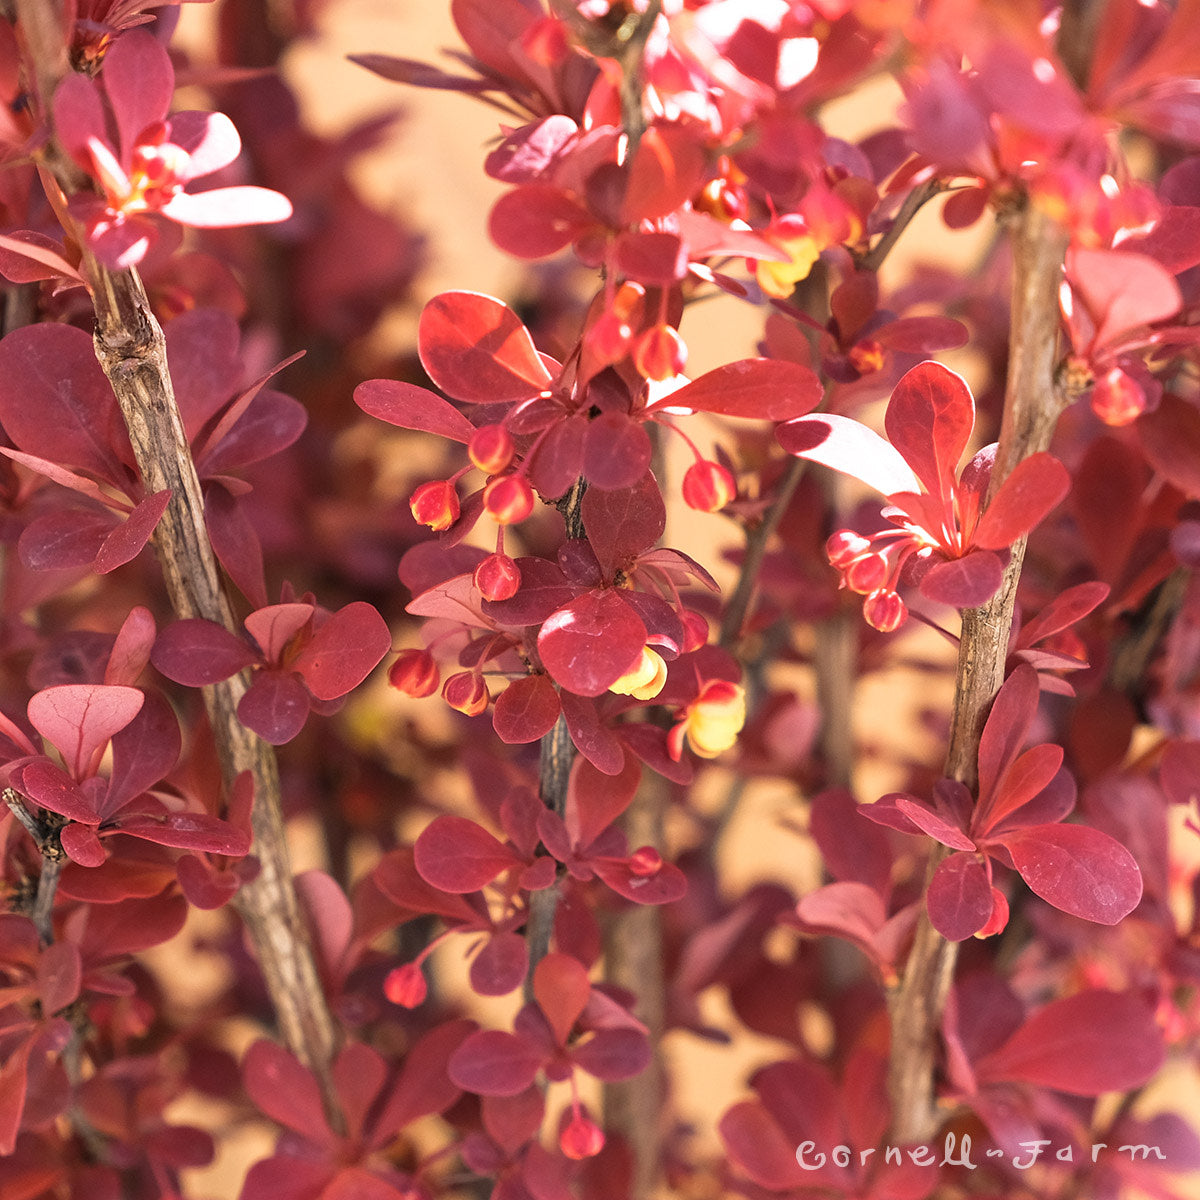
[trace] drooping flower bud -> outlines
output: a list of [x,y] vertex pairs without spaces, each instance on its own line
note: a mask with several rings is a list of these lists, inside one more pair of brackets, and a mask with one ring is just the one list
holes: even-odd
[[405,1008],[412,1009],[422,1004],[427,997],[428,987],[423,973],[416,963],[410,962],[397,967],[390,971],[384,979],[383,990],[386,997],[391,1003]]
[[487,424],[476,429],[468,444],[468,454],[474,466],[490,475],[494,475],[504,470],[511,463],[515,450],[513,438],[502,424]]
[[1098,417],[1106,424],[1118,427],[1128,425],[1138,418],[1148,407],[1145,390],[1136,378],[1117,365],[1096,379],[1092,392],[1091,405]]
[[863,614],[868,624],[883,633],[891,633],[901,626],[907,619],[908,613],[907,606],[897,593],[885,587],[881,587],[867,594],[863,604]]
[[637,663],[610,686],[609,690],[618,694],[631,696],[637,699],[647,700],[657,696],[664,686],[667,676],[667,667],[661,656],[649,647],[645,646]]
[[577,1161],[593,1157],[599,1154],[605,1143],[605,1135],[598,1125],[577,1109],[571,1119],[561,1132],[559,1140],[561,1150],[566,1157]]
[[461,510],[457,493],[450,480],[436,480],[421,485],[411,494],[410,509],[415,520],[419,523],[439,532],[448,529],[458,519]]
[[415,698],[423,698],[432,695],[438,688],[440,681],[440,673],[434,660],[427,650],[419,649],[403,650],[388,672],[389,684],[405,694]]
[[652,846],[643,846],[631,853],[628,863],[631,873],[639,877],[648,878],[658,874],[664,864],[660,853]]
[[676,329],[665,323],[658,323],[647,330],[638,338],[634,353],[634,365],[640,374],[650,380],[665,381],[683,373],[687,360],[687,347]]
[[476,568],[473,576],[475,585],[485,600],[500,601],[510,599],[518,591],[521,581],[521,571],[514,559],[505,554],[496,552],[483,559]]
[[871,544],[868,539],[847,528],[836,532],[828,538],[825,544],[825,550],[831,565],[838,569],[843,569],[851,562],[869,551]]
[[511,474],[493,480],[484,490],[484,508],[498,524],[506,525],[516,524],[526,519],[532,511],[534,502],[533,490],[525,477],[521,475]]
[[846,586],[853,592],[864,595],[881,589],[889,574],[888,562],[883,555],[876,553],[868,553],[853,560],[843,569],[843,578]]
[[479,715],[488,707],[489,695],[485,684],[478,672],[468,671],[455,674],[448,679],[442,689],[443,698],[453,708],[469,716]]
[[685,738],[698,756],[711,759],[732,747],[745,723],[746,713],[745,691],[740,685],[724,680],[710,680],[698,696],[681,712],[679,722],[668,734],[668,750],[673,760],[680,760]]
[[633,337],[633,330],[629,323],[614,312],[604,312],[594,321],[585,334],[584,341],[589,353],[599,364],[607,366],[620,362],[628,353]]
[[724,508],[737,494],[736,484],[730,472],[723,466],[715,461],[700,459],[693,463],[685,474],[682,484],[682,493],[685,503],[694,510],[712,513]]

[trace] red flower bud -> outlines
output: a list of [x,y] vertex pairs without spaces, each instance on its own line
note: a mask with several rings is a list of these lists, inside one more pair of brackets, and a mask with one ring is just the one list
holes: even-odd
[[587,331],[584,339],[590,355],[602,365],[611,365],[620,361],[627,355],[634,332],[628,322],[613,312],[605,312],[600,315]]
[[521,572],[515,561],[507,555],[498,552],[490,555],[480,562],[474,573],[474,584],[484,598],[491,601],[500,601],[510,599],[518,591],[521,581]]
[[863,606],[863,613],[867,623],[881,632],[888,633],[893,632],[906,621],[908,613],[906,605],[896,592],[881,586],[866,596]]
[[665,323],[659,323],[647,330],[639,337],[634,353],[634,364],[639,373],[647,379],[659,381],[670,379],[682,373],[687,363],[687,347],[675,328]]
[[842,569],[855,559],[869,551],[871,543],[868,539],[848,529],[844,529],[836,532],[828,538],[825,544],[825,550],[831,565],[838,569]]
[[682,494],[686,504],[693,509],[702,512],[717,512],[732,500],[737,494],[736,484],[731,474],[725,467],[713,461],[700,459],[696,461],[685,474],[682,485]]
[[605,1138],[603,1131],[592,1121],[581,1112],[577,1111],[562,1131],[559,1140],[561,1150],[565,1156],[574,1160],[580,1160],[596,1156],[603,1149]]
[[456,490],[448,480],[437,480],[419,486],[412,494],[409,507],[416,522],[437,531],[443,531],[453,525],[460,515],[460,505]]
[[1091,405],[1098,417],[1109,426],[1125,426],[1136,420],[1147,408],[1147,396],[1139,382],[1120,367],[1114,367],[1096,380],[1091,397]]
[[488,424],[478,428],[471,437],[468,446],[468,454],[474,466],[490,475],[494,475],[504,470],[511,462],[515,451],[514,440],[502,424]]
[[478,673],[469,671],[455,674],[448,679],[442,689],[443,698],[453,708],[469,716],[479,715],[488,707],[489,695],[483,680]]
[[526,519],[532,511],[534,502],[533,490],[524,476],[510,474],[493,480],[484,490],[484,506],[489,515],[500,525],[516,524]]
[[401,652],[399,656],[388,672],[388,680],[391,686],[406,694],[415,698],[423,698],[432,695],[438,688],[440,681],[440,674],[437,665],[427,650],[408,649]]
[[402,965],[389,972],[385,978],[383,988],[386,998],[393,1004],[410,1009],[417,1007],[426,999],[428,988],[423,973],[418,965],[410,962]]
[[888,576],[888,565],[886,560],[881,554],[874,553],[864,555],[851,561],[844,569],[843,576],[846,586],[856,593],[865,595],[881,589]]
[[660,871],[663,865],[663,859],[657,850],[650,846],[643,846],[632,853],[628,861],[629,869],[637,877],[652,877]]

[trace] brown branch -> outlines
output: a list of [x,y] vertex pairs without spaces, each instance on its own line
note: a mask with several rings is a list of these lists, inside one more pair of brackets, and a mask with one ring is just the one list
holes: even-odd
[[[1033,206],[1020,212],[1013,237],[1014,267],[1010,358],[1000,439],[989,491],[989,499],[1019,461],[1048,446],[1063,403],[1053,387],[1059,325],[1058,292],[1068,236]],[[934,1094],[938,1033],[942,1010],[953,973],[957,948],[934,930],[923,907],[901,984],[889,995],[892,1044],[888,1083],[893,1115],[891,1139],[899,1143],[927,1140],[938,1125]],[[979,741],[987,711],[1003,680],[1018,582],[1025,551],[1025,538],[1013,545],[1001,588],[986,605],[964,612],[946,774],[972,788],[976,785]],[[937,846],[929,861],[927,880],[947,851]]]
[[62,821],[51,814],[46,821],[39,821],[29,810],[26,798],[12,788],[5,788],[0,796],[18,821],[28,832],[40,854],[42,861],[36,889],[28,914],[36,929],[42,946],[49,946],[53,941],[53,910],[65,857],[57,834]]

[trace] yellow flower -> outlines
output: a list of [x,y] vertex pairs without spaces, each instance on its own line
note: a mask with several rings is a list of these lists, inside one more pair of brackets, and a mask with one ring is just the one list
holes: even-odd
[[764,293],[772,297],[784,299],[790,297],[796,284],[806,278],[820,255],[821,249],[816,239],[810,233],[795,237],[771,239],[790,257],[787,261],[780,262],[761,259],[757,261],[755,272],[757,280]]
[[667,668],[663,658],[647,646],[642,649],[640,658],[633,668],[611,684],[609,690],[617,694],[628,695],[641,700],[651,699],[659,694],[665,683],[667,675]]
[[732,747],[745,723],[746,713],[745,691],[741,686],[725,680],[714,680],[707,683],[697,698],[682,711],[680,721],[668,734],[668,750],[673,759],[678,760],[681,756],[685,736],[693,751],[700,757],[713,758]]

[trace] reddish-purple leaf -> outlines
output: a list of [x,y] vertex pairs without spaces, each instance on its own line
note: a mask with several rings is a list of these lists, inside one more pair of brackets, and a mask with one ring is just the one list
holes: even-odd
[[1023,828],[996,838],[1009,852],[1018,871],[1031,889],[1044,900],[1067,913],[1105,925],[1114,925],[1136,907],[1142,895],[1142,878],[1135,859],[1122,844],[1103,832],[1083,825],[1049,824]]
[[666,523],[666,510],[660,489],[652,473],[648,472],[633,487],[612,491],[589,489],[584,495],[582,513],[590,544],[606,578],[611,578],[616,571],[626,569],[640,553],[653,545],[664,532]]
[[391,649],[391,634],[384,620],[371,604],[359,601],[347,605],[329,617],[295,659],[292,665],[314,696],[321,700],[338,700],[365,679]]
[[1037,615],[1021,627],[1018,642],[1023,647],[1031,646],[1036,642],[1068,628],[1091,612],[1108,597],[1111,589],[1105,584],[1095,581],[1074,586],[1051,598]]
[[1060,502],[1070,489],[1070,477],[1064,466],[1051,455],[1040,451],[1022,460],[1006,478],[981,518],[971,539],[974,545],[987,549],[1004,549],[1031,530]]
[[115,515],[107,511],[92,511],[71,506],[42,514],[31,521],[21,532],[17,545],[20,562],[34,571],[63,570],[94,566],[97,556],[114,529]]
[[1034,747],[1018,756],[1002,777],[996,793],[991,799],[981,817],[987,823],[976,826],[981,835],[996,826],[1002,820],[1032,800],[1049,786],[1062,766],[1064,754],[1062,747],[1052,743],[1046,743]]
[[78,947],[70,942],[59,941],[53,943],[42,950],[38,959],[37,968],[38,989],[44,1016],[50,1016],[75,1001],[80,993],[82,978],[82,961]]
[[27,283],[61,276],[83,284],[84,279],[66,257],[62,244],[39,232],[28,230],[17,230],[0,237],[0,273],[12,283]]
[[797,913],[802,925],[809,931],[832,934],[846,939],[857,945],[874,960],[877,956],[873,940],[888,918],[881,896],[867,885],[852,881],[829,883],[804,896],[797,906]]
[[746,1100],[736,1104],[726,1111],[719,1124],[719,1131],[730,1157],[756,1183],[773,1192],[783,1192],[800,1187],[808,1181],[809,1173],[799,1166],[796,1156],[797,1147],[788,1140],[758,1100]]
[[891,444],[860,422],[834,414],[821,414],[801,418],[780,426],[775,433],[785,452],[826,466],[860,480],[885,496],[905,492],[920,493],[920,482],[912,468]]
[[645,130],[634,153],[620,215],[621,224],[633,225],[647,219],[655,220],[674,213],[700,189],[710,162],[703,141],[689,122],[652,124]]
[[159,692],[147,692],[142,707],[130,723],[111,738],[112,768],[108,791],[104,801],[104,814],[108,815],[164,778],[175,766],[182,748],[182,741],[178,720],[172,707]]
[[537,259],[554,254],[566,247],[596,222],[586,209],[559,187],[542,183],[527,183],[500,197],[492,208],[488,221],[488,233],[494,243],[502,250],[518,258]]
[[237,714],[242,724],[273,745],[281,745],[293,739],[304,726],[311,708],[311,699],[308,691],[298,675],[290,671],[263,669],[256,672],[254,679],[238,703]]
[[929,916],[934,927],[949,941],[961,941],[983,928],[991,915],[993,903],[991,885],[985,865],[976,854],[957,853],[949,856],[940,863],[929,883],[926,900]]
[[203,686],[223,680],[256,662],[259,657],[243,640],[212,622],[198,617],[175,622],[159,632],[150,659],[156,670],[174,682],[193,687]]
[[529,481],[544,498],[560,497],[569,490],[583,472],[584,446],[590,423],[583,416],[577,416],[557,421],[550,427],[529,458]]
[[1147,1082],[1161,1066],[1164,1056],[1163,1038],[1152,1009],[1138,993],[1089,990],[1052,1002],[1038,1011],[998,1048],[976,1063],[976,1073],[981,1082],[1020,1081],[1080,1096],[1095,1096],[1108,1091],[1132,1091]]
[[612,589],[586,592],[550,616],[543,624],[538,636],[538,650],[546,669],[560,686],[584,696],[598,696],[635,665],[646,642],[646,627],[631,608]]
[[472,989],[480,995],[489,996],[507,995],[521,985],[528,968],[528,956],[526,940],[521,935],[510,932],[500,932],[489,937],[471,962],[469,977]]
[[605,775],[615,775],[621,771],[625,757],[621,741],[609,727],[601,722],[594,703],[590,698],[579,697],[570,692],[563,692],[560,697],[563,715],[573,742],[582,756]]
[[[920,829],[942,844],[957,850],[970,851],[975,849],[975,843],[958,827],[950,823],[935,813],[926,805],[913,800],[902,794],[897,794],[893,801],[895,808]],[[878,808],[879,804],[870,806],[871,810]]]
[[78,823],[71,823],[64,827],[60,834],[60,841],[65,852],[72,861],[83,867],[94,868],[102,866],[106,860],[106,855],[94,826]]
[[948,497],[960,461],[973,431],[975,415],[972,396],[962,377],[933,361],[919,364],[906,373],[897,384],[886,411],[885,428],[889,441],[917,475],[926,492],[935,497]]
[[151,842],[173,847],[241,858],[250,851],[250,839],[246,834],[227,822],[208,814],[187,812],[165,812],[160,814],[134,813],[121,815],[118,824],[122,832]]
[[560,704],[558,694],[547,676],[535,673],[515,680],[497,697],[493,712],[493,724],[499,738],[507,744],[522,744],[538,740],[552,729],[560,714]]
[[1180,805],[1190,805],[1200,794],[1200,740],[1173,740],[1167,747],[1161,760],[1159,778],[1162,789],[1169,802]]
[[1154,411],[1142,415],[1135,425],[1145,456],[1159,474],[1190,497],[1200,497],[1200,409],[1182,398],[1167,393]]
[[180,887],[189,905],[207,911],[219,909],[235,896],[240,886],[240,880],[233,870],[226,869],[218,870],[211,867],[208,862],[194,855],[185,855],[178,860],[176,867]]
[[633,488],[649,469],[652,453],[650,439],[643,425],[633,421],[621,413],[606,412],[589,422],[583,442],[583,473],[591,484],[602,490]]
[[153,616],[147,608],[139,605],[130,610],[118,633],[110,651],[104,674],[103,683],[133,686],[149,662],[151,652],[156,636],[156,626]]
[[500,1030],[483,1030],[468,1036],[450,1057],[448,1074],[451,1080],[463,1090],[486,1096],[514,1096],[522,1092],[533,1083],[542,1064],[542,1051],[537,1045],[522,1037]]
[[605,1082],[611,1082],[631,1078],[645,1069],[653,1056],[649,1040],[644,1031],[628,1028],[602,1029],[571,1051],[572,1061],[583,1071]]
[[633,799],[641,779],[641,763],[632,755],[623,753],[624,766],[616,773],[602,773],[584,757],[572,765],[564,814],[564,820],[572,841],[577,847],[586,848],[623,813]]
[[282,1125],[298,1133],[308,1141],[331,1147],[337,1142],[326,1121],[320,1091],[312,1074],[289,1052],[268,1040],[259,1040],[250,1047],[243,1060],[243,1075],[246,1092],[261,1111]]
[[683,898],[687,891],[687,880],[682,871],[672,863],[663,862],[651,876],[634,870],[627,861],[598,858],[588,862],[596,875],[611,889],[632,902],[645,905],[657,905],[674,903]]
[[906,353],[927,355],[941,350],[957,348],[966,344],[970,333],[963,323],[953,318],[926,316],[900,318],[878,328],[870,334],[871,338],[885,347]]
[[421,878],[434,887],[446,892],[461,894],[476,891],[491,882],[502,872],[522,863],[514,852],[473,821],[462,817],[443,815],[434,819],[419,836],[414,847],[414,861]]
[[286,603],[264,607],[253,612],[245,618],[244,625],[262,652],[262,656],[267,662],[278,663],[282,660],[286,644],[314,617],[315,609],[313,605],[304,603]]
[[687,410],[713,413],[726,416],[782,422],[792,420],[810,412],[821,402],[822,388],[817,376],[809,367],[782,359],[750,358],[729,363],[708,372],[665,397],[652,406],[653,410]]
[[688,246],[677,233],[632,231],[625,231],[617,236],[614,246],[614,257],[619,271],[625,276],[649,287],[670,287],[683,278],[687,271],[688,259]]
[[44,808],[75,821],[94,825],[99,823],[100,812],[92,793],[85,793],[63,770],[48,759],[38,758],[12,771],[12,784],[20,793]]
[[476,403],[496,403],[526,399],[547,388],[551,377],[519,317],[497,299],[473,292],[452,291],[435,296],[424,308],[419,322],[418,339],[420,359],[433,382],[451,398]]
[[890,884],[893,857],[885,834],[869,825],[864,826],[859,818],[865,811],[865,806],[859,806],[846,788],[826,788],[813,797],[810,804],[809,831],[819,850],[827,868],[836,881],[860,881],[881,894],[886,894]]
[[377,379],[359,384],[353,394],[354,402],[367,414],[402,428],[435,434],[464,444],[469,441],[474,431],[474,426],[456,409],[445,400],[429,390],[407,382]]
[[27,709],[29,720],[36,730],[62,753],[68,768],[77,779],[88,773],[93,756],[106,745],[115,733],[130,723],[144,704],[144,694],[136,688],[98,684],[69,684],[44,689],[31,697]]
[[978,758],[979,794],[982,799],[995,796],[1000,779],[1021,750],[1038,705],[1039,687],[1036,672],[1026,664],[1015,668],[1002,685],[993,702],[981,736]]
[[568,583],[558,565],[546,559],[529,557],[515,559],[521,578],[520,588],[512,598],[502,601],[485,601],[480,605],[484,614],[502,625],[516,627],[539,624],[574,597],[576,589]]
[[267,605],[262,546],[257,532],[247,517],[244,507],[226,487],[210,479],[204,486],[205,522],[213,548],[221,564],[240,591],[254,606],[263,607]]
[[996,554],[986,550],[979,550],[964,557],[936,563],[921,578],[919,590],[928,599],[960,609],[979,607],[998,591],[1003,580],[1003,566]]
[[144,499],[135,507],[126,520],[108,535],[95,558],[94,569],[99,574],[105,574],[130,561],[138,555],[150,539],[169,503],[172,493],[170,489],[165,489]]

